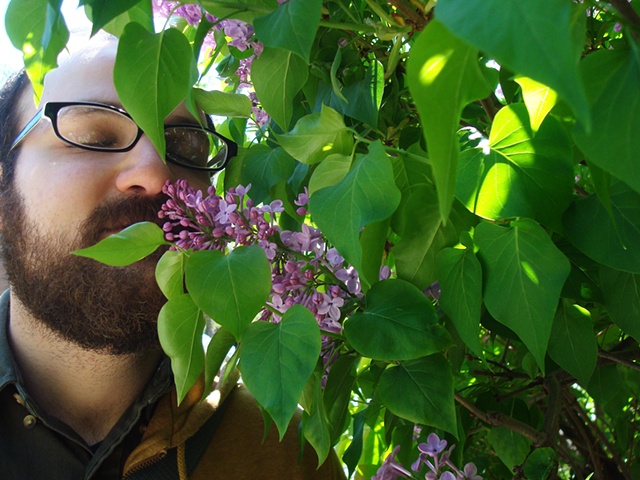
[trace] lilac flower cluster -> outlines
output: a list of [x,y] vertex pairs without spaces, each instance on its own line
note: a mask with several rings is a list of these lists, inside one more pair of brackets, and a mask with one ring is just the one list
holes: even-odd
[[[352,266],[348,265],[335,249],[329,246],[319,230],[303,223],[300,232],[282,231],[276,223],[276,215],[284,211],[282,201],[277,200],[265,205],[257,205],[246,195],[251,186],[231,188],[224,197],[216,195],[214,188],[210,186],[206,194],[189,186],[185,179],[172,183],[168,181],[162,191],[169,197],[158,214],[165,221],[163,228],[167,240],[174,243],[175,248],[197,250],[215,249],[223,251],[238,245],[258,245],[264,250],[272,269],[272,291],[266,306],[261,315],[261,320],[278,322],[284,312],[293,305],[303,305],[313,313],[323,331],[339,334],[342,330],[341,320],[344,310],[350,308],[362,296],[359,278]],[[325,337],[325,350],[327,365],[334,358],[333,343],[330,338]],[[302,209],[307,204],[308,196],[305,191],[296,202]]]
[[252,49],[252,54],[246,58],[241,59],[235,74],[238,78],[237,89],[241,91],[247,91],[252,101],[252,110],[256,123],[260,127],[268,123],[270,119],[267,113],[261,108],[252,86],[250,78],[251,66],[255,58],[259,57],[264,48],[263,44],[254,39],[254,30],[252,25],[238,19],[226,19],[218,21],[215,17],[208,13],[198,4],[185,4],[181,2],[160,0],[153,0],[153,6],[154,14],[160,17],[168,18],[174,14],[183,17],[191,26],[197,26],[202,19],[203,13],[208,21],[215,25],[205,38],[203,45],[212,53],[216,46],[213,30],[223,31],[228,40],[227,45],[234,47],[243,52]]
[[447,441],[439,438],[436,434],[432,433],[428,436],[427,442],[418,444],[419,456],[411,467],[412,473],[399,463],[395,458],[401,446],[396,446],[388,456],[371,480],[396,480],[400,478],[417,478],[414,474],[421,470],[424,463],[430,470],[424,475],[424,480],[483,480],[481,476],[477,475],[477,467],[472,463],[467,463],[461,471],[451,462],[450,457],[455,445],[452,445],[446,452]]

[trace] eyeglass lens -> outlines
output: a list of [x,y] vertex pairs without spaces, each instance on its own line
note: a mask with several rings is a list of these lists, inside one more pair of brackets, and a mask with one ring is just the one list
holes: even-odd
[[[138,135],[138,126],[131,118],[114,110],[97,106],[77,105],[70,105],[60,109],[57,116],[57,127],[60,137],[74,144],[94,149],[115,150],[120,150],[128,148],[135,142]],[[170,126],[165,128],[166,154],[168,160],[189,167],[211,167],[223,166],[227,155],[225,143],[215,135],[195,125],[193,126]]]

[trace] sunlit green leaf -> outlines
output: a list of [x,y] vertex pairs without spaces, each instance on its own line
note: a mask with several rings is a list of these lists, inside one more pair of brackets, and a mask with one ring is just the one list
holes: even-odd
[[375,283],[366,295],[367,306],[364,311],[351,316],[344,324],[344,332],[347,339],[356,351],[366,357],[382,360],[408,360],[440,352],[452,344],[452,340],[444,328],[438,324],[435,310],[429,299],[413,285],[402,280],[393,279]]
[[136,262],[144,258],[155,251],[159,246],[168,244],[164,238],[164,233],[160,227],[154,223],[150,222],[141,222],[132,225],[115,234],[108,236],[95,245],[79,250],[72,252],[76,255],[90,258],[112,266],[126,266]]
[[490,135],[490,151],[484,152],[482,148],[465,151],[461,156],[455,195],[470,211],[487,218],[498,219],[522,216],[532,218],[555,229],[559,228],[560,216],[572,201],[574,177],[569,140],[560,122],[548,116],[535,136],[531,130],[525,105],[517,104],[502,108],[495,118]]
[[640,59],[636,51],[630,50],[604,50],[587,56],[581,66],[582,72],[593,114],[593,131],[598,133],[589,135],[579,124],[573,134],[577,144],[591,162],[627,184],[640,194],[640,177],[638,155],[640,148],[640,136],[631,133],[629,129],[640,123],[640,90],[637,85],[640,74]]
[[212,115],[235,117],[248,117],[251,115],[252,103],[248,96],[241,94],[232,93],[213,90],[211,91],[206,91],[199,88],[195,90],[195,100],[198,106],[206,113]]
[[482,272],[481,265],[472,250],[464,249],[445,248],[438,253],[436,262],[441,292],[439,306],[451,319],[458,333],[467,346],[479,357],[483,356],[480,340],[480,322],[482,302]]
[[158,333],[161,345],[166,354],[170,357],[176,385],[179,404],[203,371],[205,354],[202,343],[202,338],[205,322],[201,311],[187,293],[170,299],[161,310],[158,319]]
[[127,25],[119,42],[114,71],[114,82],[119,97],[124,107],[153,143],[163,157],[165,149],[164,124],[165,118],[183,101],[197,78],[197,70],[189,41],[181,32],[172,28],[153,35],[142,26],[134,22]]
[[278,48],[265,47],[261,55],[253,61],[251,68],[251,77],[257,95],[264,109],[283,130],[288,131],[293,112],[293,100],[295,96],[302,88],[308,77],[308,69],[304,60],[292,52]]
[[598,346],[593,331],[593,325],[589,311],[577,305],[562,301],[553,321],[552,331],[548,347],[549,355],[558,365],[578,379],[583,386],[587,385],[597,363]]
[[453,376],[450,365],[441,353],[426,357],[400,363],[387,369],[383,374],[380,380],[379,391],[380,397],[385,406],[396,415],[418,424],[427,425],[442,429],[452,434],[457,435],[456,417],[454,399]]
[[511,470],[516,466],[521,464],[525,461],[530,449],[530,441],[518,433],[504,427],[496,427],[491,429],[489,436],[489,442],[502,462]]
[[4,18],[7,35],[15,47],[22,51],[25,67],[34,89],[36,100],[41,98],[45,74],[57,67],[57,55],[63,50],[69,38],[69,32],[64,19],[60,11],[60,2],[56,8],[55,3],[48,0],[12,0],[8,5]]
[[156,280],[160,289],[167,298],[170,299],[176,296],[184,294],[184,272],[186,261],[186,255],[182,252],[171,250],[166,251],[158,262],[156,269]]
[[346,176],[350,169],[352,160],[351,156],[340,154],[331,154],[324,159],[314,170],[309,182],[308,190],[310,195],[323,188],[332,186],[336,184]]
[[271,290],[271,275],[269,263],[263,250],[257,246],[235,248],[228,256],[214,250],[198,251],[191,254],[186,266],[186,286],[196,304],[215,321],[227,329],[239,340],[245,329],[265,303]]
[[485,281],[484,290],[485,305],[495,319],[513,330],[521,339],[533,355],[540,368],[544,373],[544,359],[551,333],[553,320],[562,287],[570,271],[569,261],[557,248],[543,229],[532,220],[522,219],[507,228],[484,222],[477,226],[474,239],[479,248],[478,254],[482,263]]
[[320,351],[321,344],[320,331],[316,320],[309,310],[299,305],[294,305],[286,311],[280,323],[254,322],[247,328],[240,347],[241,370],[244,383],[259,403],[269,414],[278,428],[281,439],[295,411],[304,386],[314,370]]
[[308,115],[300,119],[289,133],[278,136],[279,143],[291,156],[300,162],[307,164],[316,164],[332,154],[352,155],[353,145],[352,135],[348,130],[341,115],[329,107],[323,106],[321,112]]
[[400,194],[394,182],[391,163],[380,142],[371,145],[369,153],[356,159],[354,166],[343,180],[334,186],[325,188],[316,192],[310,197],[309,208],[315,221],[326,236],[345,259],[360,272],[362,259],[362,249],[359,242],[359,233],[364,226],[373,222],[385,219],[391,215],[400,201]]
[[321,16],[322,0],[289,0],[281,5],[274,11],[267,15],[256,18],[253,23],[258,39],[270,47],[278,47],[295,53],[308,63],[311,50]]
[[[455,35],[494,58],[514,72],[527,76],[552,88],[571,106],[576,115],[587,128],[590,124],[590,116],[584,88],[578,70],[582,50],[583,34],[579,36],[574,33],[577,28],[585,29],[583,24],[577,23],[581,17],[576,14],[578,6],[564,0],[519,0],[515,2],[510,0],[440,0],[436,8],[436,15]],[[487,24],[488,17],[492,23]]]
[[592,259],[602,264],[618,270],[634,273],[640,273],[640,249],[636,247],[640,242],[640,193],[633,191],[622,182],[616,181],[611,184],[609,195],[613,220],[607,210],[596,195],[578,199],[568,208],[563,217],[564,234],[579,250]]
[[477,51],[455,37],[437,20],[430,22],[414,43],[407,68],[407,81],[421,118],[438,195],[439,211],[445,222],[449,215],[454,195],[459,149],[457,133],[459,126],[462,110],[468,103],[486,97],[491,91],[478,66]]
[[640,341],[640,275],[613,270],[602,266],[600,273],[601,284],[606,308],[610,315],[613,322],[617,325],[626,333]]
[[537,132],[540,126],[557,101],[557,93],[547,86],[527,77],[519,76],[514,79],[521,87],[525,105],[529,114],[531,129],[534,133]]

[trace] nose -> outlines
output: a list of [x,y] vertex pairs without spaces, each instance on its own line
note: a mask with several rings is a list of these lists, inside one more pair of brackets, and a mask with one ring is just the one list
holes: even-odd
[[161,158],[153,144],[146,135],[143,135],[133,149],[128,152],[122,153],[122,160],[119,165],[116,180],[116,187],[121,193],[154,196],[159,194],[167,179],[172,179],[172,173],[170,169]]

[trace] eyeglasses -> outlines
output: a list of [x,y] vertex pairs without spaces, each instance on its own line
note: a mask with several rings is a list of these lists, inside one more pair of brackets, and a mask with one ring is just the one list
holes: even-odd
[[[48,102],[35,115],[18,135],[11,146],[11,150],[21,143],[31,130],[45,117],[50,120],[56,136],[61,140],[69,144],[82,149],[99,152],[126,152],[132,150],[144,133],[127,112],[114,106],[90,102]],[[237,144],[214,131],[210,117],[206,117],[207,127],[194,124],[168,124],[164,126],[166,145],[166,160],[173,164],[194,170],[216,172],[225,168],[231,158],[237,154]]]

